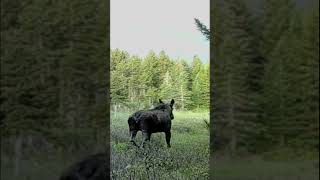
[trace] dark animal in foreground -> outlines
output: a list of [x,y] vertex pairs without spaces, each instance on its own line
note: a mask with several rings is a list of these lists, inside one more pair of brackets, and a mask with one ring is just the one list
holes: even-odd
[[110,169],[109,162],[109,156],[105,153],[100,153],[102,154],[97,154],[89,156],[82,160],[74,164],[63,172],[61,178],[60,176],[60,180],[105,180],[110,179],[109,173]]
[[138,146],[135,142],[135,138],[138,131],[142,131],[143,139],[141,145],[143,148],[145,141],[150,141],[151,135],[152,133],[163,132],[165,133],[167,146],[171,147],[170,143],[171,135],[171,122],[174,118],[172,111],[173,111],[174,100],[172,99],[170,103],[163,103],[159,98],[159,105],[152,109],[148,110],[141,110],[136,112],[129,117],[128,122],[130,134],[130,140],[134,145]]

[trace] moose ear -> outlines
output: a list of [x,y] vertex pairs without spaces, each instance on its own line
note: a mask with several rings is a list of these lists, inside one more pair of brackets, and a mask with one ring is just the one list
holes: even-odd
[[159,99],[159,103],[163,104],[163,103],[161,99]]
[[173,100],[175,99],[172,99],[170,104],[172,107],[175,101]]

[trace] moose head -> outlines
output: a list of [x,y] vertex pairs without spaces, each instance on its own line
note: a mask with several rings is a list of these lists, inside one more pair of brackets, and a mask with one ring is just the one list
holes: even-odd
[[160,98],[159,101],[160,105],[155,108],[156,109],[160,109],[169,113],[170,115],[171,120],[175,119],[174,118],[172,111],[173,111],[173,106],[175,102],[173,98],[170,102],[171,103],[164,103]]

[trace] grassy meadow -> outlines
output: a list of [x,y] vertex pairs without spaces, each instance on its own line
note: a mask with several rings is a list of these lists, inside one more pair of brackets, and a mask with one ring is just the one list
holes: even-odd
[[[143,149],[135,147],[129,143],[129,133],[127,121],[128,117],[132,113],[127,112],[123,113],[112,113],[111,132],[111,148],[112,154],[111,158],[112,178],[115,179],[209,179],[209,131],[204,120],[209,120],[209,112],[174,112],[175,119],[172,122],[172,129],[171,148],[167,148],[165,141],[165,137],[164,133],[156,133],[152,134],[151,141],[147,143],[146,147]],[[141,131],[137,135],[136,142],[139,144],[142,138]]]

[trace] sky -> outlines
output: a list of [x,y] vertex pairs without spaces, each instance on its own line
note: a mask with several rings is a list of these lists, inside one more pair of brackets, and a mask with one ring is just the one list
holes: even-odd
[[198,18],[202,22],[209,28],[209,0],[111,0],[111,20],[110,24],[111,48],[114,49],[118,48],[118,49],[127,51],[130,55],[137,55],[141,57],[145,57],[151,49],[158,54],[162,49],[170,57],[175,59],[182,58],[190,62],[194,55],[198,55],[203,62],[208,62],[209,56],[209,42],[205,38],[198,30],[194,22],[194,18]]

